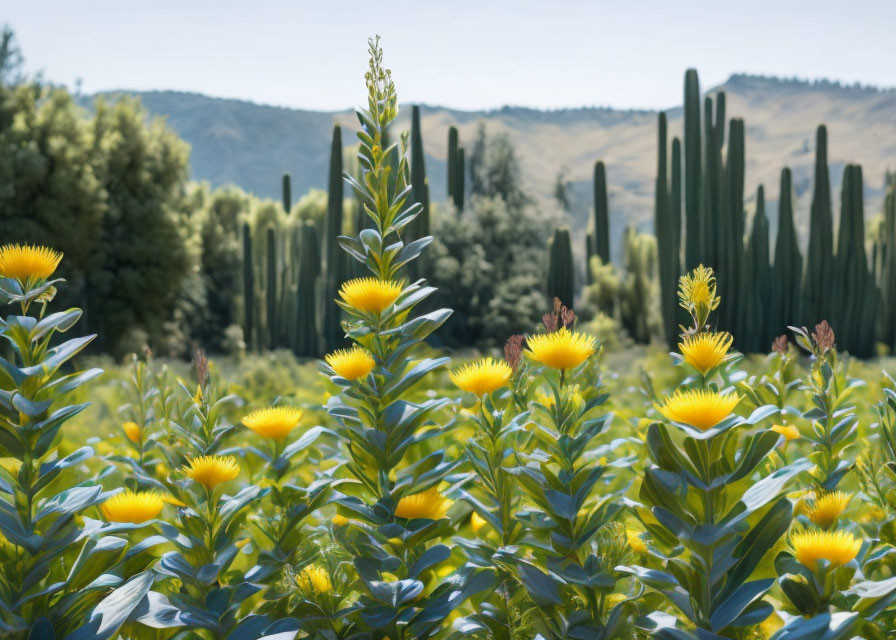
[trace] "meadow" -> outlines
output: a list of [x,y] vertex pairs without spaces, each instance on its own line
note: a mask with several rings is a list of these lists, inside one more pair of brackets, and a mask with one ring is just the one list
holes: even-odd
[[726,294],[712,269],[700,265],[678,278],[674,301],[681,312],[673,352],[655,345],[605,349],[603,335],[555,297],[537,329],[509,335],[500,351],[448,350],[431,340],[452,314],[432,302],[437,290],[427,284],[424,256],[433,238],[404,239],[424,207],[413,200],[407,135],[390,143],[385,132],[398,113],[397,93],[377,40],[371,40],[366,109],[358,110],[361,176],[345,175],[370,221],[358,233],[337,239],[356,271],[337,288],[339,346],[319,360],[299,359],[289,350],[210,357],[197,348],[190,363],[140,352],[124,363],[86,352],[94,336],[82,334],[81,310],[57,304],[68,284],[54,275],[67,257],[49,247],[7,244],[0,248],[3,350],[0,365],[0,628],[6,638],[44,638],[405,640],[431,638],[567,639],[658,638],[666,640],[893,638],[896,625],[896,361],[889,358],[858,360],[838,350],[837,328],[824,320],[775,339],[766,354],[744,356],[734,348],[748,339],[717,329]]

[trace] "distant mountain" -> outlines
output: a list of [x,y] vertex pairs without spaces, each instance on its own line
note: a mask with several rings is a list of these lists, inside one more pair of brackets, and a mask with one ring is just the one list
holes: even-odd
[[[421,106],[424,145],[432,200],[439,201],[445,198],[445,162],[448,126],[458,126],[462,143],[470,148],[479,122],[485,122],[489,133],[508,132],[517,147],[527,188],[545,208],[555,208],[551,195],[558,172],[564,167],[572,183],[575,206],[571,226],[582,229],[591,203],[590,177],[594,161],[602,158],[607,165],[613,235],[618,238],[627,224],[651,228],[656,160],[657,111],[587,108],[545,111],[511,107],[488,111],[471,112]],[[866,187],[866,211],[869,218],[880,210],[885,172],[896,168],[896,89],[880,89],[742,75],[736,75],[709,92],[726,91],[728,117],[743,117],[746,123],[747,183],[748,204],[754,197],[757,184],[765,184],[767,205],[774,231],[779,173],[782,166],[791,166],[797,198],[797,224],[806,231],[811,192],[815,126],[825,122],[829,131],[829,157],[836,210],[842,166],[851,161],[863,165]],[[261,196],[279,198],[280,178],[285,171],[292,175],[294,198],[314,187],[325,189],[331,128],[335,121],[344,125],[344,144],[353,144],[356,120],[352,111],[320,112],[266,106],[248,102],[173,91],[121,92],[138,96],[150,114],[160,116],[191,145],[192,177],[218,185],[232,183]],[[678,107],[668,109],[670,137],[682,134],[682,109]],[[397,126],[407,129],[410,109],[404,108]]]

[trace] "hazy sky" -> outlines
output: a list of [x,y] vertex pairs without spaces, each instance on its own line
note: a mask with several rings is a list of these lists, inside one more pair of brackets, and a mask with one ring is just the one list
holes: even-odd
[[684,69],[697,66],[704,88],[724,81],[733,71],[837,80],[896,87],[896,0],[669,0],[601,1],[539,0],[359,1],[337,0],[257,0],[250,2],[192,0],[137,2],[125,0],[7,0],[0,17],[16,29],[28,71],[43,71],[45,78],[72,86],[80,78],[84,92],[112,89],[178,89],[292,107],[329,110],[350,107],[362,102],[367,36],[379,33],[402,100],[469,109],[496,107],[508,104],[541,107],[600,105],[656,108],[680,104]]

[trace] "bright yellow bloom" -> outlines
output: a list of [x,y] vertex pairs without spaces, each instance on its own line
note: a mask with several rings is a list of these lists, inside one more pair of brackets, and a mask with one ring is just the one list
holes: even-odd
[[307,594],[326,594],[332,591],[332,582],[326,570],[317,565],[308,565],[300,571],[296,578],[297,583],[300,589]]
[[127,490],[108,498],[100,507],[103,514],[107,520],[114,522],[122,522],[138,524],[157,517],[162,510],[164,503],[162,496],[156,491],[145,492],[135,492]]
[[840,491],[823,494],[820,498],[816,499],[813,505],[808,509],[807,514],[808,518],[816,525],[824,529],[828,529],[836,522],[838,517],[844,512],[848,505],[851,498],[849,494]]
[[555,404],[556,400],[553,393],[546,393],[539,389],[535,389],[535,399],[541,404],[548,408],[552,408]]
[[253,411],[243,418],[242,423],[257,434],[263,437],[277,440],[285,438],[299,423],[303,412],[297,408],[285,406],[265,408]]
[[238,463],[234,457],[212,455],[210,456],[200,456],[189,461],[189,466],[184,468],[184,473],[189,477],[203,486],[210,491],[220,484],[234,479],[238,476],[240,471]]
[[353,279],[345,282],[340,288],[339,295],[347,305],[359,311],[370,313],[380,313],[391,305],[398,297],[402,290],[402,286],[399,282],[381,280],[371,277]]
[[47,247],[31,245],[8,244],[0,248],[0,276],[24,281],[35,280],[45,280],[53,274],[61,261],[63,254]]
[[338,526],[340,527],[345,526],[349,523],[349,519],[342,515],[337,513],[332,517],[331,521],[334,526]]
[[337,350],[325,356],[325,360],[330,367],[334,370],[337,375],[349,380],[354,380],[366,377],[373,369],[375,365],[375,360],[367,350],[356,346],[350,349],[345,349]]
[[791,541],[796,559],[807,568],[816,569],[818,561],[822,559],[827,560],[833,568],[846,564],[856,557],[863,542],[845,530],[829,531],[812,530],[792,534]]
[[720,365],[724,360],[732,343],[732,336],[726,332],[717,333],[707,332],[700,332],[686,337],[679,345],[679,349],[684,358],[685,362],[704,375],[709,371]]
[[565,327],[553,332],[536,334],[527,337],[526,355],[531,359],[555,369],[570,369],[579,365],[595,352],[596,348],[595,338],[579,332],[571,332]]
[[480,531],[487,523],[487,521],[474,511],[471,515],[470,522],[473,534],[478,535]]
[[142,436],[142,429],[136,422],[128,421],[122,425],[123,430],[127,438],[134,443],[139,443]]
[[679,282],[679,297],[681,306],[689,311],[695,308],[706,308],[711,311],[718,307],[720,300],[716,292],[716,282],[713,270],[701,264],[689,273],[681,276]]
[[395,516],[407,519],[428,519],[437,520],[445,517],[451,502],[440,493],[436,487],[432,487],[424,492],[404,497],[399,502],[395,511]]
[[791,441],[800,437],[800,433],[796,426],[792,425],[775,425],[769,428],[781,435],[788,441]]
[[657,407],[661,414],[671,421],[686,424],[697,428],[706,431],[714,427],[730,415],[740,400],[734,392],[724,393],[701,389],[691,389],[687,390],[677,389],[671,396],[667,397],[663,405]]
[[178,507],[186,507],[187,505],[183,502],[176,498],[170,495],[162,494],[161,498],[164,503],[172,505]]
[[632,531],[627,531],[627,544],[630,550],[638,554],[642,554],[647,553],[648,549],[646,544],[642,538],[637,533]]
[[513,371],[509,365],[502,360],[498,361],[489,357],[466,365],[451,372],[450,377],[453,383],[464,391],[472,393],[478,396],[493,392],[498,389],[507,385],[511,379]]

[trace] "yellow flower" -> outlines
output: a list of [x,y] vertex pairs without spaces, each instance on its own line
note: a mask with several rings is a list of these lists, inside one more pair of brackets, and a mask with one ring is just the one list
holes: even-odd
[[800,437],[800,431],[793,425],[773,425],[770,429],[782,435],[787,441],[791,441]]
[[679,349],[684,357],[685,362],[704,375],[709,371],[720,365],[724,360],[732,343],[732,336],[726,332],[717,333],[701,332],[686,337],[679,345]]
[[340,526],[338,527],[346,526],[350,522],[348,518],[342,515],[337,513],[332,517],[331,521],[334,526]]
[[170,495],[166,495],[162,494],[161,499],[164,503],[172,505],[178,507],[186,507],[187,505],[183,502],[176,498]]
[[838,492],[825,493],[820,498],[816,499],[813,505],[808,509],[807,514],[808,518],[816,525],[824,529],[829,529],[848,506],[851,496],[843,492]]
[[184,468],[184,473],[189,477],[203,486],[210,491],[220,484],[235,479],[239,474],[239,465],[234,457],[213,455],[209,456],[200,456],[189,461],[189,466]]
[[679,282],[679,297],[681,306],[689,311],[695,308],[705,308],[711,311],[718,307],[720,301],[716,292],[716,282],[713,270],[701,264],[689,273],[681,276]]
[[321,567],[317,565],[308,565],[300,571],[296,578],[297,583],[300,589],[307,594],[326,594],[332,591],[332,582],[327,572]]
[[478,396],[493,392],[509,383],[513,372],[510,366],[503,361],[498,361],[489,357],[466,365],[451,372],[450,377],[453,383],[464,391],[472,393]]
[[595,352],[596,348],[595,338],[579,332],[571,332],[565,327],[554,332],[537,334],[527,337],[526,355],[531,359],[555,369],[566,369],[573,368],[579,365]]
[[0,247],[0,276],[19,280],[23,282],[45,280],[53,274],[61,261],[63,254],[46,247],[33,245],[8,244]]
[[100,508],[107,520],[114,522],[141,523],[154,518],[158,516],[164,505],[163,497],[157,492],[135,492],[127,490],[111,497],[104,502]]
[[627,544],[630,550],[638,554],[642,554],[647,553],[648,549],[646,544],[642,538],[635,531],[627,531]]
[[701,389],[693,389],[687,390],[677,389],[671,396],[667,397],[663,405],[657,407],[661,414],[671,421],[686,424],[705,431],[714,427],[730,415],[738,403],[740,399],[734,392],[724,393]]
[[357,346],[350,349],[342,349],[326,355],[325,358],[326,363],[334,370],[337,375],[349,380],[354,380],[365,377],[372,371],[375,365],[375,361],[368,351]]
[[471,515],[470,522],[473,534],[478,535],[480,531],[487,523],[487,521],[474,511]]
[[552,408],[555,404],[556,399],[553,393],[545,393],[540,389],[536,389],[535,394],[535,399],[541,404],[548,408]]
[[134,443],[140,443],[142,436],[142,429],[137,423],[130,421],[124,423],[122,426],[124,433],[129,440]]
[[347,281],[341,286],[339,294],[345,304],[359,311],[370,313],[380,313],[392,304],[402,292],[402,286],[399,282],[381,280],[371,277],[353,279]]
[[445,517],[451,502],[440,493],[436,487],[432,487],[424,492],[404,497],[399,502],[395,511],[395,516],[407,519],[428,519],[437,520]]
[[816,569],[818,561],[822,559],[827,560],[834,568],[843,565],[855,558],[863,542],[848,532],[842,530],[834,531],[820,531],[814,530],[796,533],[791,537],[791,541],[796,559],[807,568]]
[[255,410],[244,417],[242,421],[244,425],[262,437],[279,440],[284,438],[298,425],[302,415],[302,410],[293,407],[279,406]]

